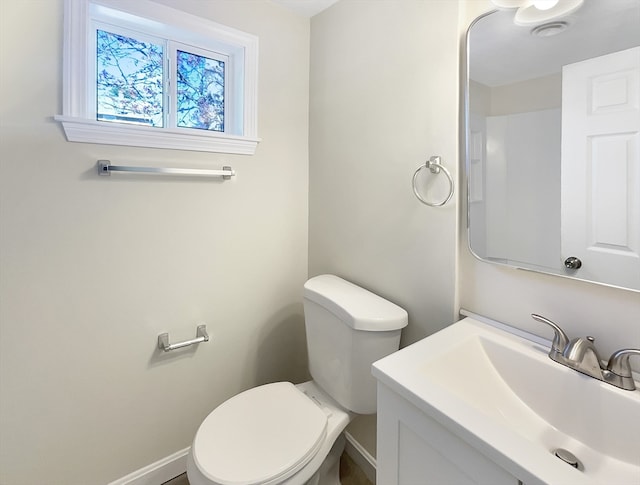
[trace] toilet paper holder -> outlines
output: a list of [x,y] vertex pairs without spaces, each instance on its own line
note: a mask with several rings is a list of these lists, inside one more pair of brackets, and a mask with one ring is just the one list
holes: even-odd
[[209,336],[206,330],[206,324],[197,325],[196,338],[190,340],[169,344],[169,333],[163,333],[158,335],[158,348],[166,352],[189,346],[200,343],[209,341]]

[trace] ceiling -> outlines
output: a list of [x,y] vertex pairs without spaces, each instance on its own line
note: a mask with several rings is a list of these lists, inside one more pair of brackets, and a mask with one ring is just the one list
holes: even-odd
[[281,5],[293,11],[298,14],[309,18],[324,10],[339,0],[272,0],[273,2]]

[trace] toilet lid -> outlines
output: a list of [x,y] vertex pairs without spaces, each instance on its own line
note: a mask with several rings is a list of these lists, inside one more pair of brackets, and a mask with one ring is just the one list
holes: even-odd
[[311,460],[322,444],[326,435],[327,417],[317,404],[289,382],[280,382],[254,388],[237,395],[217,407],[204,421],[196,434],[191,452],[195,463],[204,476],[218,484],[225,485],[262,485],[283,480],[293,475]]

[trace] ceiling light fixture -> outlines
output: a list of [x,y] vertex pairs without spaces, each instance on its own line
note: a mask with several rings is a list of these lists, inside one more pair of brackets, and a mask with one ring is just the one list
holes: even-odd
[[515,24],[523,26],[530,26],[542,24],[554,21],[571,14],[580,8],[583,4],[585,0],[492,0],[493,4],[502,9],[517,8],[514,20]]
[[530,5],[532,4],[532,0],[492,0],[492,2],[497,8],[504,9],[517,8]]
[[539,10],[548,10],[556,6],[559,2],[559,0],[534,0],[533,5]]

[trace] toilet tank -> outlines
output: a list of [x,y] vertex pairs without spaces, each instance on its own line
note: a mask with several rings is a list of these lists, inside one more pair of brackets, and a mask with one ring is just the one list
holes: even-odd
[[376,382],[371,373],[371,364],[399,349],[401,330],[408,322],[407,311],[369,291],[333,275],[322,275],[309,279],[304,286],[304,310],[310,373],[316,383],[346,409],[359,414],[371,414],[376,412]]

